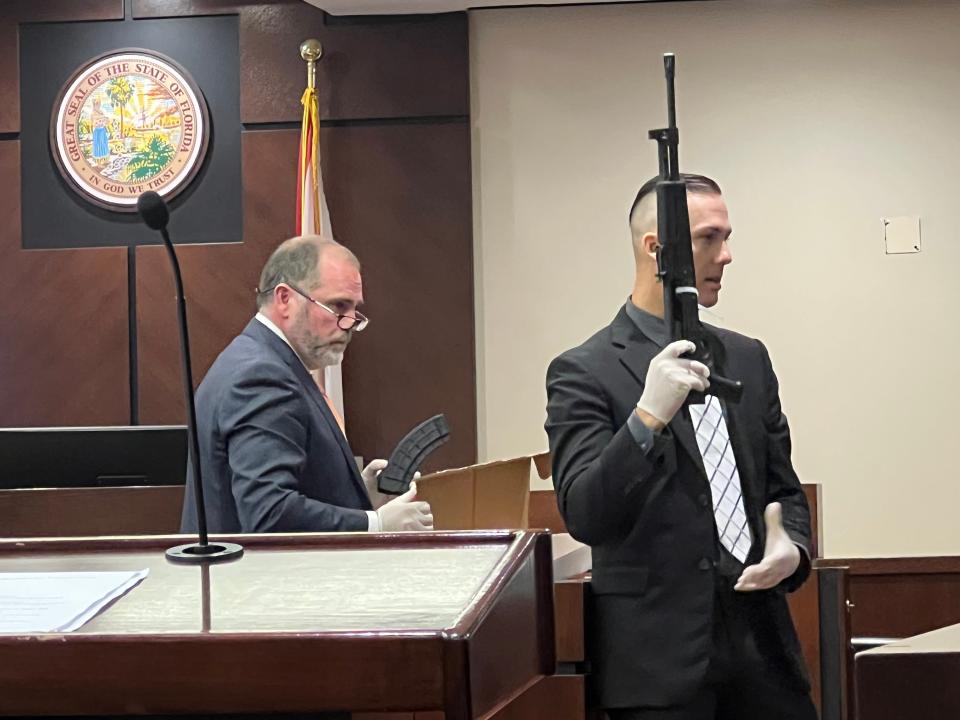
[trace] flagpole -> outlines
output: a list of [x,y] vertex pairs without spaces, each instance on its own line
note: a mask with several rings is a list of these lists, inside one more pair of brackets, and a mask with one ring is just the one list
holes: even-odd
[[302,42],[299,49],[301,57],[307,64],[307,87],[310,89],[316,89],[316,62],[323,56],[323,47],[319,40],[311,38]]
[[[303,96],[304,114],[301,132],[300,165],[298,176],[298,234],[318,234],[332,237],[332,230],[329,226],[329,216],[321,190],[322,176],[318,159],[319,147],[318,135],[320,126],[319,111],[316,88],[316,64],[323,54],[323,47],[319,40],[311,38],[302,42],[299,48],[301,57],[307,64],[307,88]],[[321,377],[314,373],[314,378],[324,395],[336,410],[343,430],[344,405],[343,400],[342,377],[339,365],[325,368]],[[313,227],[305,227],[304,217],[312,217]],[[312,208],[312,214],[303,212],[306,207]]]

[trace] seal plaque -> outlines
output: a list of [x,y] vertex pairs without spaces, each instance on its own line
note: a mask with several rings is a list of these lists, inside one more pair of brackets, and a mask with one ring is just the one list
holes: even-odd
[[150,51],[127,49],[114,51],[90,60],[75,72],[59,94],[53,109],[50,136],[52,154],[68,185],[87,201],[111,210],[134,212],[138,195],[150,189],[170,199],[187,187],[202,164],[206,152],[210,127],[208,110],[200,90],[188,73],[171,59]]

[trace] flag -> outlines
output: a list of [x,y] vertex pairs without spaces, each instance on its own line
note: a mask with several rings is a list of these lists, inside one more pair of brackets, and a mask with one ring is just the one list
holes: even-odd
[[[323,188],[319,146],[319,106],[316,88],[308,87],[302,97],[303,113],[299,154],[296,214],[296,235],[322,235],[328,238],[334,238]],[[345,417],[344,411],[341,368],[339,364],[325,368],[322,379],[315,374],[316,380],[341,417]]]

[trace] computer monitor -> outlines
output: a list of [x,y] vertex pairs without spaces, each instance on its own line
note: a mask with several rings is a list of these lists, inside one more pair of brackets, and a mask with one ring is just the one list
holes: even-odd
[[117,426],[113,427],[66,427],[0,428],[0,489],[106,487],[152,485],[184,485],[187,456],[187,435],[185,426]]

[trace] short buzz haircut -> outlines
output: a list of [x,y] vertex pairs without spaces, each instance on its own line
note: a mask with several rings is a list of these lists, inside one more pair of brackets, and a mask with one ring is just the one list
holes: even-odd
[[[695,174],[681,173],[680,177],[684,182],[687,193],[694,193],[718,195],[722,194],[719,184],[707,176]],[[660,176],[655,176],[644,183],[639,189],[628,214],[628,223],[632,222],[634,213],[641,202],[649,195],[655,192],[657,184],[660,180]]]
[[358,269],[360,263],[350,250],[333,239],[318,236],[295,237],[282,243],[271,255],[264,266],[260,276],[256,300],[258,311],[271,302],[273,288],[282,283],[292,284],[308,292],[316,288],[320,281],[317,269],[321,254],[332,248],[340,248]]

